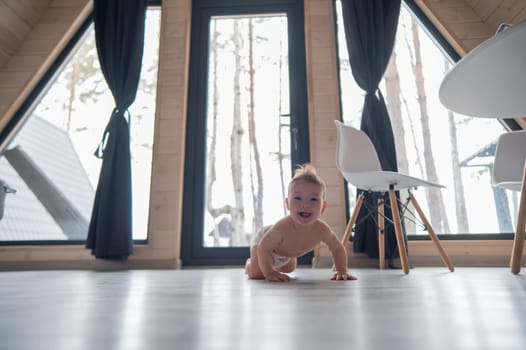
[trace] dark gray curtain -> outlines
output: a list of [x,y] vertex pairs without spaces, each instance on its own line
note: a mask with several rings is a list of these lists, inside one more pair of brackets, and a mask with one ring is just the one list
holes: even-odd
[[[383,76],[391,55],[395,40],[401,3],[401,0],[341,0],[342,10],[346,39],[351,67],[354,78],[359,86],[366,92],[361,121],[361,128],[371,139],[377,151],[383,170],[397,171],[397,164],[394,138],[391,123],[383,97],[378,87]],[[371,216],[366,216],[367,209],[362,207],[355,230],[354,250],[358,252],[365,252],[371,257],[378,257],[378,249],[376,213]],[[393,226],[386,223],[386,257],[391,258],[397,254],[397,247]],[[378,200],[377,195],[367,195],[364,205],[370,208],[375,208]],[[390,219],[390,210],[386,210],[386,216]]]
[[107,259],[126,259],[133,251],[132,239],[131,200],[131,180],[129,118],[128,108],[135,99],[140,73],[143,53],[146,0],[94,0],[94,19],[96,43],[101,68],[116,103],[96,154],[103,159],[89,227],[86,245],[95,257]]

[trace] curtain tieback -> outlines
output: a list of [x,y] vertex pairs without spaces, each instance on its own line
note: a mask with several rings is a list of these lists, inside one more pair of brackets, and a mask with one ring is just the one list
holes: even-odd
[[108,140],[113,123],[116,121],[119,116],[125,117],[125,113],[129,113],[127,109],[125,110],[120,109],[117,107],[115,107],[112,112],[112,114],[108,123],[103,133],[101,140],[94,153],[95,157],[102,159],[104,156],[104,152],[107,145]]
[[382,94],[380,89],[378,88],[374,91],[366,91],[366,96],[372,96],[377,97],[378,100],[382,102],[384,102],[384,99],[383,94]]

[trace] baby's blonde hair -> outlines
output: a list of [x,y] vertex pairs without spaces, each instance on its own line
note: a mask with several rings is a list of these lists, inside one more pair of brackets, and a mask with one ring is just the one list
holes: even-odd
[[300,181],[304,181],[308,183],[315,184],[319,185],[321,187],[322,197],[323,199],[325,196],[325,190],[326,186],[324,181],[317,174],[315,167],[310,163],[306,163],[301,165],[298,165],[291,180],[289,184],[288,190],[290,195],[290,193],[293,185]]

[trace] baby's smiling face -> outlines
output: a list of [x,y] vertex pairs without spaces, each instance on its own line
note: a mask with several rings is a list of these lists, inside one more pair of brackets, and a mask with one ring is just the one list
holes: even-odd
[[308,225],[313,223],[318,220],[324,211],[327,205],[327,203],[324,198],[322,187],[318,184],[305,181],[298,181],[292,185],[290,189],[289,196],[286,200],[287,207],[294,222],[303,225]]

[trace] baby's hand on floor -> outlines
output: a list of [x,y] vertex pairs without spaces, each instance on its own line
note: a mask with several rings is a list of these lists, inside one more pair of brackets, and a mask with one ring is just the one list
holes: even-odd
[[267,282],[268,281],[277,282],[286,282],[290,281],[290,277],[288,275],[281,273],[277,271],[274,271],[266,277]]
[[335,272],[331,280],[340,281],[345,281],[356,280],[359,279],[355,276],[351,275],[346,272]]

